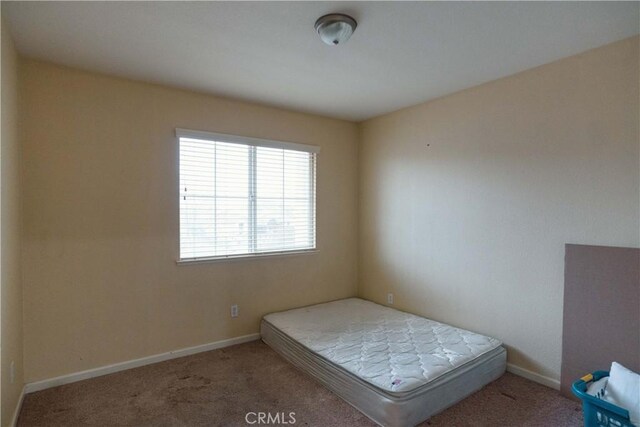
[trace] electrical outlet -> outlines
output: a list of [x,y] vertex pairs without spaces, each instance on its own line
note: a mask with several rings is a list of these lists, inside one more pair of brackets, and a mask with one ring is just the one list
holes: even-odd
[[11,361],[10,368],[10,382],[12,385],[15,381],[15,365],[14,361]]
[[394,301],[394,297],[393,293],[388,293],[387,296],[387,303],[391,305],[393,305]]
[[238,317],[238,306],[239,305],[235,304],[231,306],[231,317],[233,318]]

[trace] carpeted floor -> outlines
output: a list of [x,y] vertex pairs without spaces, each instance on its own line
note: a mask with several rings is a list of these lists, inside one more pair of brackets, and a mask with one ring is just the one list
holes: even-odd
[[[291,421],[286,415],[295,411],[295,425],[308,426],[375,426],[369,419],[288,363],[261,341],[249,343],[160,363],[33,393],[26,396],[18,422],[18,426],[216,426],[235,426],[246,425],[245,416],[248,412],[284,413],[282,420]],[[422,426],[582,426],[582,416],[579,404],[560,396],[556,391],[508,373],[475,394],[422,424]],[[249,421],[257,420],[250,415]]]

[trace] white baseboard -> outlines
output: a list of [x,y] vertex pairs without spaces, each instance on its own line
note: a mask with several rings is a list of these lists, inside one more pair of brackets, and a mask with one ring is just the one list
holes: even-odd
[[531,371],[509,363],[507,365],[507,371],[514,374],[525,378],[535,382],[557,390],[561,389],[560,388],[560,381]]
[[[260,333],[255,333],[234,338],[214,342],[197,346],[185,348],[132,360],[56,377],[26,384],[23,388],[19,402],[14,413],[11,426],[15,426],[25,394],[79,381],[122,371],[151,364],[235,345],[260,339]],[[535,382],[557,390],[560,390],[560,381],[550,378],[512,364],[508,362],[507,371]]]
[[132,360],[87,370],[26,384],[25,387],[26,393],[30,393],[66,384],[122,371],[155,363],[222,348],[244,343],[256,340],[260,338],[260,333],[256,333],[214,342],[197,346],[185,348]]
[[17,425],[18,418],[22,407],[23,402],[26,392],[26,384],[22,389],[18,402],[15,409],[11,420],[9,426],[14,427]]

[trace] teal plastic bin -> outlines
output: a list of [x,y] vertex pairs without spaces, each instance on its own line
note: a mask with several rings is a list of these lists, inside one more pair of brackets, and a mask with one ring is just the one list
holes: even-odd
[[631,423],[628,411],[601,399],[597,398],[586,393],[589,384],[609,375],[609,371],[596,371],[591,374],[586,375],[573,383],[572,388],[574,395],[581,399],[583,405],[584,423],[584,427],[596,427],[600,426],[609,427],[638,427]]

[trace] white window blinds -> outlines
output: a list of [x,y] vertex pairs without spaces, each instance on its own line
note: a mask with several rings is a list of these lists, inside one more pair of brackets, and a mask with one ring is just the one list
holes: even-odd
[[288,143],[178,129],[180,180],[179,196],[180,200],[180,261],[235,257],[316,249],[315,205],[315,172],[317,147]]

